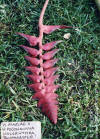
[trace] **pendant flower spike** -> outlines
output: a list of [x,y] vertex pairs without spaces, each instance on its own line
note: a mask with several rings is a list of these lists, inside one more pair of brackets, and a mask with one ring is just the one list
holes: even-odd
[[[57,70],[59,68],[54,66],[58,59],[53,59],[54,55],[58,52],[58,49],[52,49],[59,43],[63,41],[55,41],[44,44],[42,44],[43,36],[43,34],[49,34],[58,29],[72,28],[71,26],[59,25],[43,25],[43,19],[46,8],[48,4],[49,0],[46,0],[43,8],[40,15],[39,22],[39,37],[37,37],[21,33],[16,33],[19,35],[25,38],[29,43],[31,47],[30,47],[22,45],[19,46],[21,47],[31,55],[29,56],[25,56],[25,59],[29,61],[30,62],[30,66],[25,67],[26,69],[27,70],[31,72],[32,73],[26,76],[33,82],[33,83],[27,86],[30,86],[28,87],[35,91],[35,93],[32,98],[34,99],[38,99],[38,107],[40,107],[43,113],[48,116],[48,117],[55,125],[57,122],[58,104],[57,97],[58,99],[58,95],[55,92],[59,86],[54,84],[55,80],[60,76],[54,74]],[[37,46],[38,49],[32,47]]]

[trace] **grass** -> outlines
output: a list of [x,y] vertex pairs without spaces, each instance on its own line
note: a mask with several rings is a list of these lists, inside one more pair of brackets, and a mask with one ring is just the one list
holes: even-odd
[[[56,82],[62,86],[56,91],[59,96],[59,106],[58,121],[57,125],[53,125],[41,112],[37,107],[37,102],[31,99],[33,92],[28,89],[27,85],[30,81],[26,79],[25,75],[28,74],[23,67],[29,64],[23,59],[26,53],[17,46],[19,45],[28,43],[25,40],[16,35],[16,32],[20,32],[28,34],[38,35],[38,27],[37,25],[41,9],[42,9],[45,0],[40,1],[34,0],[13,0],[12,2],[9,0],[1,0],[0,3],[0,68],[0,122],[9,121],[34,121],[36,120],[41,121],[42,127],[42,133],[43,139],[83,139],[87,139],[91,138],[94,139],[98,139],[100,134],[100,70],[100,31],[100,16],[95,5],[94,1],[84,0],[50,0],[48,7],[45,14],[44,21],[45,24],[62,24],[74,26],[78,27],[78,30],[72,30],[68,29],[55,32],[49,35],[44,35],[44,43],[54,40],[58,40],[63,39],[64,43],[57,45],[60,50],[56,56],[59,58],[59,62],[57,64],[60,68],[58,72],[61,78]],[[69,40],[64,40],[63,35],[70,32],[71,36]]]

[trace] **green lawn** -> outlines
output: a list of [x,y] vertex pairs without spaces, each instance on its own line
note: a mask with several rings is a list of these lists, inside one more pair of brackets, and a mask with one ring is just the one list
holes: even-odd
[[[94,139],[98,139],[100,134],[100,71],[99,73],[100,65],[100,15],[97,10],[97,8],[93,0],[50,0],[49,4],[46,11],[44,19],[44,23],[54,25],[59,24],[63,24],[78,27],[77,31],[74,29],[70,29],[60,30],[55,32],[49,35],[44,35],[44,43],[49,42],[55,40],[64,40],[61,44],[55,46],[61,50],[55,56],[59,58],[59,62],[56,64],[60,67],[58,73],[60,76],[59,80],[57,80],[57,84],[59,84],[62,86],[56,92],[59,96],[59,104],[58,121],[57,125],[53,125],[41,112],[37,107],[37,102],[31,99],[33,92],[29,90],[27,86],[30,82],[25,76],[29,73],[24,70],[24,67],[29,64],[24,60],[24,56],[28,54],[18,46],[22,44],[27,45],[27,42],[22,38],[16,35],[16,32],[20,32],[28,34],[32,34],[38,36],[38,22],[39,16],[45,0],[11,0],[1,0],[0,3],[0,122],[9,121],[33,121],[37,120],[41,122],[42,126],[42,133],[43,139]],[[71,33],[71,36],[69,40],[66,40],[62,37],[67,33]]]

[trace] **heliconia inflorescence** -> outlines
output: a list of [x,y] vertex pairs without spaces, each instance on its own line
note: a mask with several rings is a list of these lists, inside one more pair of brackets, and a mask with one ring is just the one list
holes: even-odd
[[[42,10],[41,13],[39,20],[39,37],[28,35],[21,33],[16,33],[19,35],[25,38],[29,43],[32,47],[30,47],[22,45],[19,46],[23,48],[31,55],[29,56],[25,56],[25,59],[29,61],[31,65],[24,68],[27,68],[25,69],[31,72],[31,74],[26,76],[34,83],[27,86],[35,91],[35,93],[32,98],[34,99],[38,99],[38,107],[40,107],[43,113],[48,116],[48,117],[55,125],[57,122],[58,104],[57,98],[58,96],[55,92],[59,86],[54,84],[55,80],[60,76],[54,74],[57,70],[59,68],[54,66],[58,59],[53,59],[53,57],[58,51],[58,49],[52,49],[59,43],[63,41],[55,41],[44,44],[42,44],[43,36],[43,34],[49,34],[58,29],[72,28],[73,27],[62,25],[43,25],[43,17],[49,0],[46,0],[46,1]],[[36,47],[39,49],[33,48],[31,48],[35,46],[38,46]]]

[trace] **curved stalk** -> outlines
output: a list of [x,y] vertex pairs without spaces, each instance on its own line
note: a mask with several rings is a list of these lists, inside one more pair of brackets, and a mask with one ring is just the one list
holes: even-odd
[[46,8],[48,4],[49,0],[46,0],[41,12],[39,20],[39,26],[40,28],[42,24],[43,26],[43,19]]

